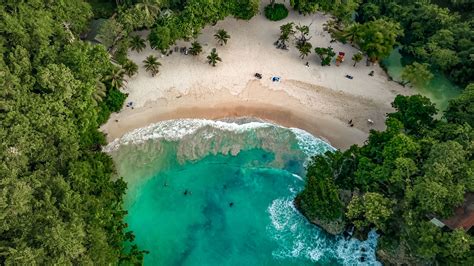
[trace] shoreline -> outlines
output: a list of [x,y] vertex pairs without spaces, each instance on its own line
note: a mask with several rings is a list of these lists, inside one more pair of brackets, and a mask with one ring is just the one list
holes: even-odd
[[[301,95],[303,99],[299,99],[290,95],[307,90],[304,86],[310,86],[309,93],[313,94],[320,101],[332,97],[333,92],[329,89],[299,82],[295,85],[293,81],[282,82],[285,88],[284,90],[276,90],[263,85],[257,80],[249,82],[244,90],[239,95],[233,95],[227,89],[217,90],[207,93],[202,93],[205,88],[196,88],[186,95],[175,95],[173,100],[169,102],[170,96],[147,102],[145,106],[132,109],[127,107],[120,112],[112,114],[108,122],[102,125],[101,129],[107,136],[107,141],[110,142],[137,128],[141,128],[160,121],[188,118],[217,120],[226,118],[253,117],[287,127],[293,127],[302,129],[328,142],[336,148],[344,150],[355,144],[362,144],[366,139],[371,128],[382,129],[384,116],[372,117],[377,123],[372,128],[361,116],[355,116],[351,118],[357,126],[349,127],[344,116],[337,117],[337,113],[346,115],[352,111],[346,110],[354,107],[361,111],[357,105],[362,105],[367,109],[363,115],[376,112],[380,107],[369,100],[340,93],[339,97],[346,105],[340,105],[338,109],[333,107],[329,109],[321,102],[318,108],[314,108],[300,101],[312,99],[305,94]],[[176,94],[173,90],[169,94]]]
[[[217,120],[216,119],[243,117],[254,117],[287,127],[299,128],[330,142],[332,146],[344,150],[355,144],[361,144],[366,140],[370,129],[384,130],[385,114],[392,111],[391,103],[397,94],[411,94],[410,90],[388,80],[386,72],[378,65],[367,66],[363,64],[354,67],[350,59],[358,50],[349,44],[331,43],[331,37],[322,29],[329,17],[320,13],[309,16],[302,16],[291,10],[287,18],[278,22],[269,21],[262,15],[257,15],[249,21],[245,21],[227,18],[212,26],[206,26],[197,38],[203,47],[203,53],[197,56],[185,55],[178,53],[165,56],[147,46],[141,53],[130,51],[128,57],[140,67],[137,75],[127,79],[127,86],[120,90],[128,95],[126,102],[133,102],[134,109],[125,107],[118,113],[114,113],[101,129],[107,136],[107,141],[110,142],[135,129],[145,127],[150,124],[165,120],[188,118]],[[313,54],[304,60],[300,60],[298,50],[292,46],[289,51],[283,51],[274,47],[273,42],[279,37],[279,26],[288,22],[292,22],[309,25],[311,34],[314,38],[310,41],[314,47],[332,46],[335,50],[345,52],[347,61],[339,66],[322,67],[317,56]],[[162,65],[159,74],[153,77],[143,69],[143,60],[150,55],[157,56]],[[218,29],[225,29],[232,36],[226,46],[216,46],[213,34]],[[209,66],[206,61],[206,56],[213,47],[218,47],[219,56],[224,60],[215,67]],[[176,47],[190,46],[189,42],[178,41]],[[281,82],[271,82],[271,76],[281,77]],[[254,78],[256,72],[263,74],[263,78],[259,80]],[[146,39],[146,30],[136,33]],[[346,73],[354,76],[351,80],[345,78]],[[353,128],[348,126],[350,119],[354,124]],[[305,61],[310,61],[310,67],[305,66]],[[375,72],[373,76],[367,75],[371,71]],[[368,119],[372,120],[375,124],[369,124]]]
[[257,118],[275,124],[290,128],[298,128],[306,131],[330,144],[335,148],[344,150],[355,144],[362,144],[368,135],[364,132],[355,128],[350,128],[341,121],[331,121],[330,117],[322,116],[314,116],[310,118],[306,117],[302,114],[298,114],[289,109],[283,110],[271,105],[263,106],[256,106],[255,104],[232,102],[234,103],[224,103],[220,106],[210,107],[199,107],[179,108],[165,112],[154,113],[155,108],[144,108],[133,113],[121,115],[119,119],[125,119],[126,122],[113,122],[102,128],[103,132],[107,134],[107,139],[109,143],[138,128],[142,128],[161,121],[181,119],[197,119],[220,120],[230,118],[235,118],[248,117]]

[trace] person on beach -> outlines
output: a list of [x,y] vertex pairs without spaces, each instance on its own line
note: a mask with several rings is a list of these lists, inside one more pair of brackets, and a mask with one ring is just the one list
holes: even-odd
[[353,127],[354,126],[352,118],[348,123],[350,127]]

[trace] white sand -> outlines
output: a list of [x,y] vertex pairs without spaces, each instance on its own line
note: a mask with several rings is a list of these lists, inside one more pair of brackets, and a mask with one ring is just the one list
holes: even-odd
[[[338,148],[346,148],[353,143],[363,143],[370,128],[382,129],[386,113],[392,111],[390,105],[396,94],[409,94],[408,90],[395,83],[388,81],[385,72],[378,66],[365,66],[365,58],[354,68],[351,58],[358,50],[348,44],[330,43],[331,37],[327,32],[323,32],[323,24],[330,18],[319,13],[314,15],[302,16],[291,10],[289,17],[283,21],[271,22],[261,14],[256,15],[251,21],[244,21],[228,18],[214,26],[205,27],[198,39],[203,46],[203,53],[197,57],[175,53],[167,57],[148,47],[140,53],[130,51],[129,58],[139,65],[139,74],[129,79],[123,91],[129,94],[127,102],[134,102],[134,109],[125,107],[120,113],[112,115],[109,121],[102,128],[110,141],[135,128],[142,127],[161,120],[180,118],[203,118],[216,119],[232,116],[256,116],[288,126],[298,127],[325,138]],[[289,51],[277,50],[273,44],[279,38],[279,26],[288,22],[304,25],[311,24],[310,31],[313,53],[302,61],[299,57],[299,53],[292,43]],[[338,68],[334,62],[331,66],[321,67],[319,58],[314,52],[314,47],[323,47],[332,46],[336,52],[346,52],[345,61]],[[159,74],[153,77],[144,70],[142,61],[150,54],[157,56],[162,64]],[[216,30],[223,28],[232,36],[226,46],[218,46],[213,36]],[[215,46],[223,61],[214,67],[207,64],[206,57]],[[278,76],[283,79],[279,84],[271,81],[271,76]],[[257,72],[263,74],[263,80],[256,80],[253,75]],[[176,45],[190,47],[190,43],[180,41]],[[355,125],[352,129],[346,124],[351,118]],[[367,118],[375,121],[375,125],[368,125]],[[353,81],[345,78],[346,73],[353,76]],[[367,75],[372,70],[376,72],[373,77]],[[146,38],[147,32],[139,32]],[[261,10],[267,4],[264,0]],[[308,60],[310,67],[304,66]]]

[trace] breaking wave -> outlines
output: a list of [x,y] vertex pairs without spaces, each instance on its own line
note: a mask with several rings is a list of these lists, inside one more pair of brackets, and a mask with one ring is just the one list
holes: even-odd
[[376,259],[375,253],[376,249],[378,236],[375,231],[370,231],[367,241],[360,241],[356,239],[345,240],[342,236],[333,237],[329,236],[319,228],[311,224],[298,212],[293,203],[293,197],[275,199],[267,209],[271,223],[266,229],[278,243],[279,247],[272,254],[275,258],[283,260],[290,259],[304,258],[316,262],[334,264],[333,259],[337,258],[337,264],[350,265],[381,265]]
[[[304,178],[304,167],[301,163],[316,154],[321,154],[329,150],[335,150],[330,144],[301,129],[284,127],[263,121],[245,118],[246,119],[227,119],[223,121],[217,121],[198,119],[184,119],[159,122],[144,128],[137,129],[110,143],[104,150],[110,153],[119,164],[119,173],[129,177],[127,181],[133,186],[128,193],[135,190],[136,194],[128,194],[132,199],[141,193],[139,186],[156,177],[158,172],[164,169],[186,169],[188,160],[191,164],[209,155],[238,155],[241,151],[262,150],[271,153],[274,157],[258,157],[256,165],[252,161],[245,165],[241,165],[239,170],[228,176],[239,175],[240,179],[229,184],[251,184],[255,188],[263,190],[255,176],[276,176],[278,171],[285,171],[293,177],[291,182],[286,183],[288,192],[285,196],[272,198],[269,206],[263,204],[262,215],[270,220],[263,226],[266,237],[270,237],[277,246],[275,249],[270,250],[272,257],[283,264],[288,261],[303,265],[315,262],[324,264],[365,265],[381,265],[376,260],[375,253],[378,234],[371,232],[367,241],[349,240],[328,235],[319,228],[309,223],[296,209],[293,203],[294,196],[301,190]],[[167,160],[174,161],[170,165]]]
[[154,142],[155,149],[159,149],[160,142],[173,142],[178,143],[177,154],[179,161],[196,160],[210,154],[227,154],[236,155],[242,150],[260,148],[280,154],[293,154],[303,152],[299,159],[304,160],[315,154],[319,154],[325,151],[334,149],[331,145],[303,130],[295,128],[287,128],[271,123],[260,121],[253,121],[238,119],[222,121],[199,119],[178,119],[159,122],[143,128],[137,129],[126,134],[121,138],[115,140],[105,147],[104,151],[111,153],[115,151],[120,147],[126,145],[136,145]]

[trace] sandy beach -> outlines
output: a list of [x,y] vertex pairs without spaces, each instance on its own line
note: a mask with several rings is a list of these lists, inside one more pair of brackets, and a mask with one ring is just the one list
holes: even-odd
[[[386,113],[392,111],[390,104],[397,94],[410,94],[409,90],[393,82],[388,81],[386,74],[379,66],[366,66],[365,58],[354,68],[351,58],[358,50],[349,44],[330,43],[331,38],[328,33],[323,31],[323,24],[330,18],[320,13],[304,17],[290,10],[290,15],[283,21],[273,22],[266,19],[262,14],[257,14],[251,21],[244,21],[228,18],[204,29],[197,39],[203,46],[203,52],[198,56],[185,55],[178,52],[166,56],[148,47],[140,53],[130,51],[129,58],[139,65],[139,73],[129,79],[123,91],[129,94],[126,102],[133,102],[134,109],[125,106],[121,112],[112,114],[108,122],[100,128],[106,134],[108,141],[112,141],[130,131],[159,121],[182,118],[195,118],[218,119],[232,117],[252,116],[289,127],[298,127],[327,140],[335,147],[345,149],[354,144],[362,144],[366,139],[370,129],[382,129]],[[313,48],[332,46],[336,52],[345,52],[346,60],[338,68],[334,63],[328,67],[322,67],[318,57],[314,53],[303,60],[299,58],[299,53],[292,44],[289,51],[277,49],[273,44],[278,38],[280,25],[291,22],[309,25]],[[159,74],[153,77],[144,70],[142,61],[150,54],[157,56],[162,64]],[[218,46],[213,36],[216,30],[223,28],[232,36],[226,46]],[[207,64],[206,57],[215,46],[222,60],[215,68]],[[176,46],[183,47],[190,47],[190,43],[179,41]],[[271,76],[281,77],[281,82],[271,82]],[[260,81],[254,77],[255,72],[261,73],[263,77]],[[349,127],[347,121],[352,120],[355,127]],[[345,78],[346,73],[353,76],[352,80]],[[367,118],[375,121],[373,125],[368,123]],[[147,32],[138,33],[146,38]],[[374,76],[367,75],[373,70]],[[309,67],[304,65],[309,61]]]

